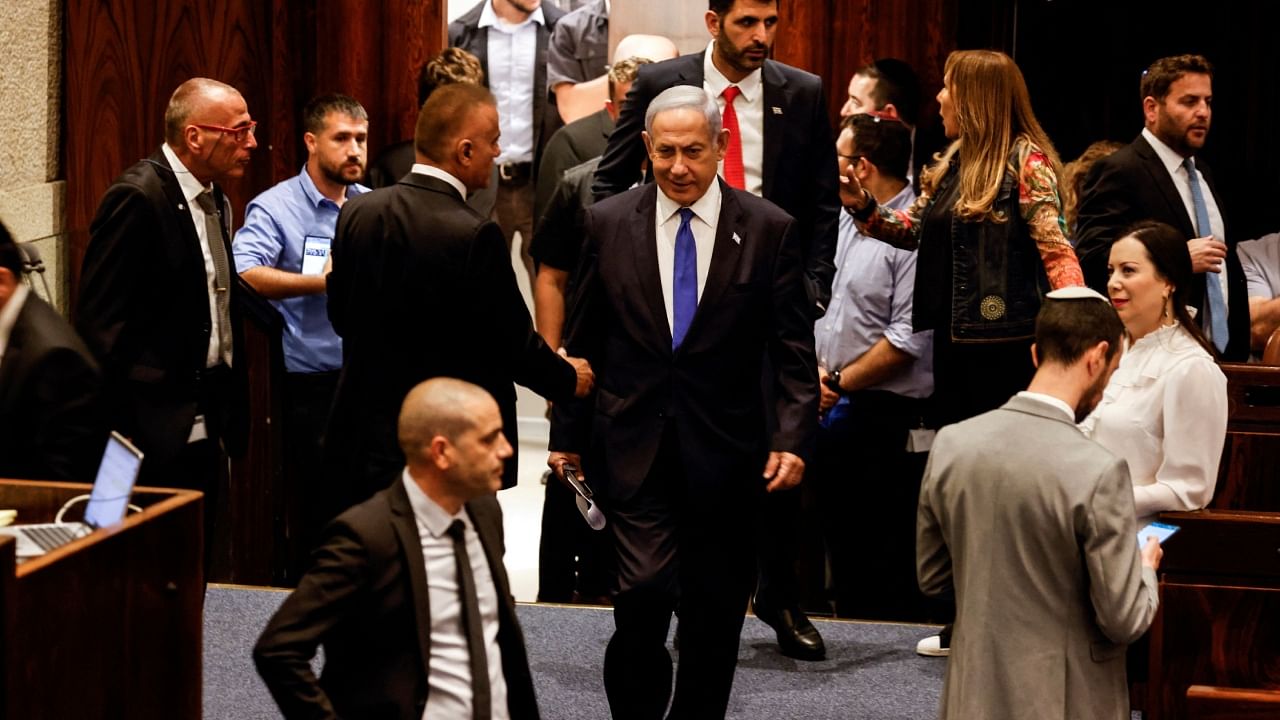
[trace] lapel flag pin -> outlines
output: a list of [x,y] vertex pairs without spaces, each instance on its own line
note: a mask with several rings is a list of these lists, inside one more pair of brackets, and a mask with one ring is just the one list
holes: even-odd
[[778,115],[782,115],[783,113],[782,109],[780,107],[776,106],[771,106],[771,107],[773,114]]
[[736,231],[732,235],[732,239],[737,245],[741,245],[742,239]]

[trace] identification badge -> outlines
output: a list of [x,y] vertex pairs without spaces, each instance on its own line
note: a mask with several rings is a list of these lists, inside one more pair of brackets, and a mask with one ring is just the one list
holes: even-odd
[[926,453],[930,451],[936,434],[936,430],[925,428],[917,428],[909,431],[909,435],[906,450],[910,453]]
[[188,445],[208,438],[204,415],[200,414],[195,417],[194,422],[187,441]]

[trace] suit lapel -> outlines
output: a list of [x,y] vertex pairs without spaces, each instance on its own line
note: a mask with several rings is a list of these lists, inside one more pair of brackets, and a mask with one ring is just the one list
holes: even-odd
[[[1149,176],[1166,204],[1167,217],[1178,218],[1178,229],[1189,238],[1195,237],[1194,226],[1182,198],[1162,160],[1143,136],[1139,135],[1136,149],[1143,162]],[[1159,217],[1160,213],[1150,208],[1149,215]]]
[[503,562],[503,545],[500,537],[495,536],[495,528],[500,526],[501,519],[494,516],[485,504],[472,501],[466,504],[466,510],[480,538],[498,597],[499,605],[505,615],[511,593]]
[[430,630],[431,626],[429,593],[421,544],[413,511],[401,478],[397,477],[388,491],[387,499],[391,509],[391,522],[401,545],[404,559],[409,577],[422,666],[428,674],[431,654]]
[[10,404],[10,398],[19,388],[20,382],[19,367],[23,361],[23,342],[27,323],[26,319],[31,301],[31,294],[29,294],[26,302],[16,318],[6,346],[0,357],[0,408],[8,408]]
[[[786,112],[790,109],[790,96],[788,90],[786,77],[773,61],[766,61],[762,69],[763,99],[763,151],[762,172],[763,178],[762,195],[767,198],[773,197],[773,187],[785,135]],[[774,112],[774,108],[778,108],[782,113]]]
[[722,195],[721,206],[707,279],[695,313],[689,328],[687,338],[695,336],[707,312],[705,308],[715,303],[725,292],[742,255],[742,235],[737,231],[741,223],[742,210],[731,188],[722,179],[717,179]]
[[635,255],[635,267],[639,284],[654,325],[668,353],[672,343],[671,329],[667,318],[665,301],[663,295],[657,253],[656,224],[656,205],[657,185],[651,182],[644,186],[644,192],[639,193],[633,222],[622,223],[627,234],[626,243],[631,245]]
[[535,66],[533,85],[533,100],[532,121],[534,154],[538,155],[538,150],[541,146],[541,139],[546,111],[547,95],[548,91],[546,79],[547,70],[546,65],[547,49],[550,32],[544,24],[537,24]]
[[177,223],[181,229],[183,241],[178,251],[183,257],[183,264],[199,274],[201,285],[207,282],[203,253],[198,235],[184,193],[175,173],[161,150],[156,150],[149,159],[154,169],[162,191],[169,206],[173,209]]

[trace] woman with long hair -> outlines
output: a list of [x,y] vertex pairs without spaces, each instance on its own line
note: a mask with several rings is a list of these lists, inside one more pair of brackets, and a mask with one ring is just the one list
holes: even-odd
[[1128,332],[1128,346],[1107,386],[1100,404],[1081,426],[1088,435],[1127,462],[1134,487],[1135,505],[1140,527],[1161,511],[1183,511],[1203,508],[1212,498],[1225,437],[1227,414],[1226,378],[1214,360],[1214,349],[1188,311],[1192,266],[1186,238],[1166,223],[1146,221],[1130,227],[1111,247],[1108,269],[1108,293]]
[[945,66],[944,86],[937,96],[945,133],[952,143],[922,175],[920,199],[905,212],[880,208],[850,172],[841,177],[841,199],[864,233],[904,249],[919,249],[913,311],[914,331],[934,330],[935,405],[942,423],[955,422],[995,408],[1026,386],[1034,372],[1029,351],[1041,297],[1051,289],[1084,284],[1082,271],[1067,237],[1059,195],[1061,164],[1055,149],[1033,114],[1024,78],[1012,59],[998,51],[970,50],[950,53]]

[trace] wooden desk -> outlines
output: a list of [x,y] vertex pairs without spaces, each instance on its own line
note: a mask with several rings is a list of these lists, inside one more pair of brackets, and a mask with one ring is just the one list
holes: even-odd
[[1153,720],[1188,719],[1187,691],[1193,684],[1245,690],[1280,690],[1280,513],[1208,510],[1189,513],[1163,513],[1160,519],[1183,528],[1166,542],[1161,569],[1161,608],[1150,630],[1149,679],[1146,702],[1147,717]]
[[[102,531],[15,566],[13,538],[0,538],[0,720],[39,718],[113,718],[148,719],[200,718],[202,710],[202,495],[196,491],[136,488],[131,501],[144,511],[129,515],[120,526]],[[20,522],[46,522],[69,498],[89,492],[90,485],[0,480],[0,508],[17,508]],[[84,504],[69,514],[78,520]]]

